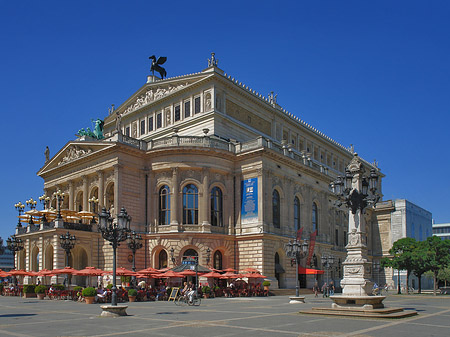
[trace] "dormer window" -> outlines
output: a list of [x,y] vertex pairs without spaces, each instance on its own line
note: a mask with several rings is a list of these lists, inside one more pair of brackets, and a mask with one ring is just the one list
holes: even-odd
[[190,107],[190,101],[186,101],[185,103],[184,101],[184,115],[185,119],[186,117],[190,117],[191,112]]
[[156,128],[161,128],[162,126],[162,113],[158,113],[157,115],[156,122]]
[[194,103],[194,112],[195,114],[200,113],[200,106],[201,108],[200,100],[200,96],[196,97],[195,96]]
[[180,109],[180,105],[176,105],[174,109],[174,119],[175,121],[179,121],[181,118]]
[[128,127],[130,126],[126,127],[125,131],[125,135],[129,137],[130,135],[130,127]]
[[153,123],[153,116],[152,116],[148,118],[148,130],[149,132],[153,131],[154,128]]
[[145,134],[145,119],[143,119],[142,121],[141,119],[140,128],[140,133],[141,135]]

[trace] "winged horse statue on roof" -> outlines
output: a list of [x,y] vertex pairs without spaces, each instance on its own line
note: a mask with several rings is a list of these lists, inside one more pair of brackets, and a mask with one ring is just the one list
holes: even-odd
[[167,57],[159,57],[157,60],[155,55],[153,55],[148,58],[152,60],[152,64],[150,69],[152,72],[153,77],[154,75],[155,69],[160,75],[162,80],[165,77],[167,77],[167,73],[166,71],[161,65],[165,63],[167,59]]

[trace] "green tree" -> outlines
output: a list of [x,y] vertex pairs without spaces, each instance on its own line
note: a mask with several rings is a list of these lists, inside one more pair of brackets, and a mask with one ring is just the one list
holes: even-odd
[[426,253],[425,257],[428,268],[433,273],[434,285],[433,293],[436,297],[438,283],[437,285],[438,274],[440,270],[445,268],[449,266],[450,262],[450,240],[443,240],[436,236],[432,236],[427,238],[427,239],[424,243],[426,249]]
[[439,280],[444,282],[445,287],[447,287],[447,283],[449,283],[450,281],[450,267],[446,267],[446,268],[439,270],[437,278]]
[[425,257],[427,254],[427,247],[425,243],[427,242],[423,241],[418,241],[416,247],[416,248],[413,253],[413,271],[414,275],[418,278],[418,293],[421,293],[422,288],[421,290],[422,285],[421,283],[422,279],[422,275],[429,270],[429,269],[426,258]]
[[406,237],[398,240],[394,243],[392,247],[389,251],[392,257],[392,261],[394,261],[396,265],[397,270],[407,270],[406,287],[406,291],[408,295],[409,281],[410,275],[413,269],[414,262],[414,252],[417,247],[417,241],[413,238]]

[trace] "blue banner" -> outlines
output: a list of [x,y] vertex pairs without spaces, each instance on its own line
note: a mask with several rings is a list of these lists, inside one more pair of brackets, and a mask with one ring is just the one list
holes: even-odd
[[258,178],[251,178],[241,182],[241,224],[253,223],[258,221]]

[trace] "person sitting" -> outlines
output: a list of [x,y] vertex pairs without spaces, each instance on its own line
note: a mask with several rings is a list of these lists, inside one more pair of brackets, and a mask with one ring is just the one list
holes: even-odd
[[184,282],[184,286],[180,293],[181,295],[185,295],[188,290],[188,286],[187,282]]
[[104,303],[106,302],[107,290],[104,288],[100,288],[100,286],[97,290],[96,301],[100,303]]
[[190,280],[186,295],[191,303],[193,302],[193,297],[196,289],[194,284]]
[[376,282],[375,282],[373,286],[372,294],[375,295],[377,295],[379,291],[379,288]]
[[156,299],[156,300],[160,300],[161,298],[161,300],[165,297],[166,293],[166,289],[164,285],[162,284],[161,284],[157,292]]

